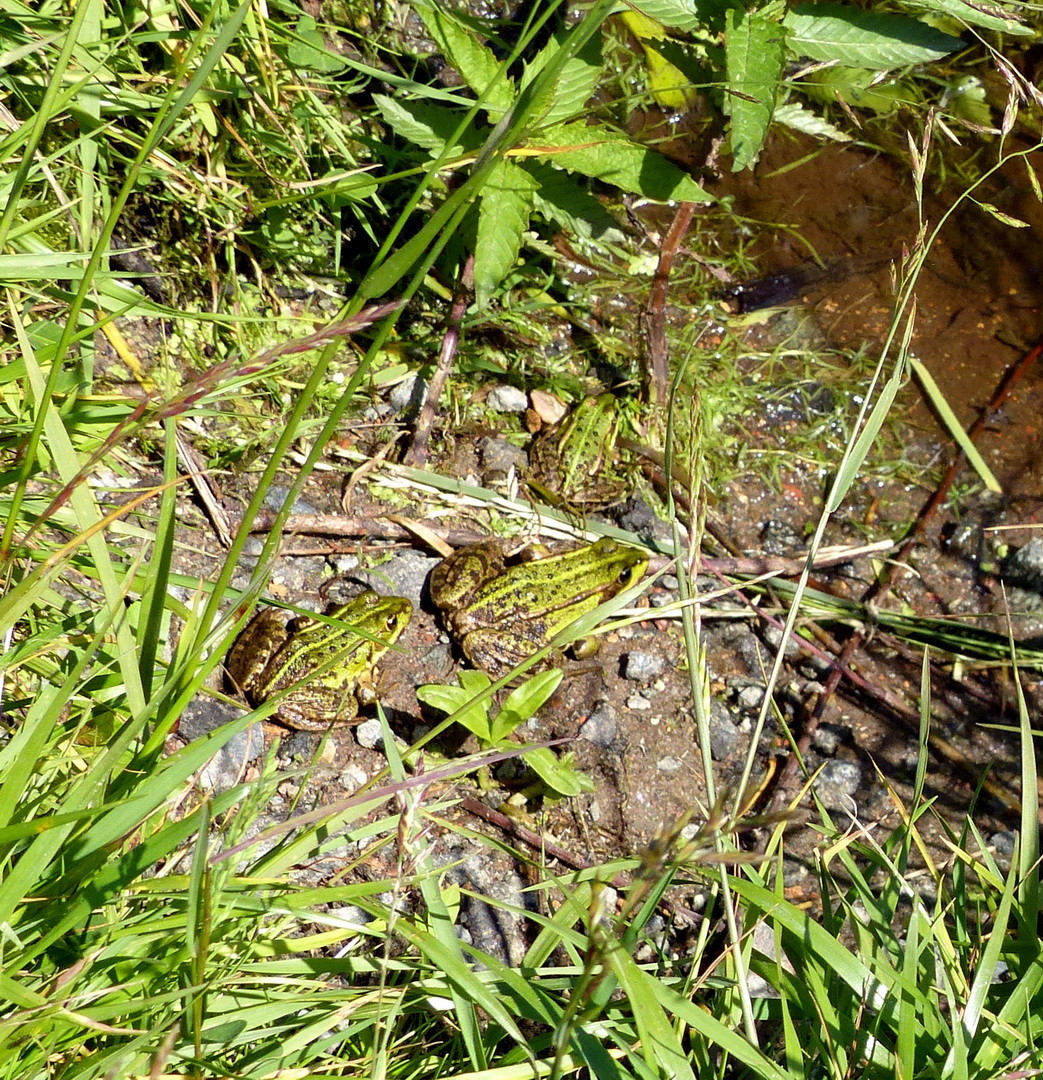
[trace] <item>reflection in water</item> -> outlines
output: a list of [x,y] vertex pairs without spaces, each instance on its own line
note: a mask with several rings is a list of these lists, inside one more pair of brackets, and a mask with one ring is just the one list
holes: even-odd
[[890,263],[893,256],[873,259],[846,259],[823,265],[810,263],[726,288],[718,291],[717,296],[731,314],[743,314],[791,302],[799,297],[806,290],[841,281],[853,276],[872,273]]

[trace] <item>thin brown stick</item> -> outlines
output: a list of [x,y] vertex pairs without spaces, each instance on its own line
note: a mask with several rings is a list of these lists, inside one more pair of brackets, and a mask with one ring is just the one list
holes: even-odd
[[665,313],[669,284],[669,278],[676,255],[691,223],[695,207],[694,203],[680,203],[672,222],[663,240],[658,263],[643,316],[646,344],[647,363],[646,370],[646,388],[650,402],[664,404],[668,397],[670,377],[665,325]]
[[[460,806],[465,810],[521,840],[529,846],[575,870],[579,871],[591,869],[595,866],[588,860],[566,849],[471,796],[462,796],[459,801]],[[629,882],[622,875],[618,875],[610,882],[614,888],[623,888]]]
[[427,461],[429,443],[437,410],[459,343],[463,318],[466,311],[473,284],[474,255],[470,255],[460,273],[436,368],[430,382],[426,399],[419,411],[411,443],[404,457],[404,463],[414,467],[422,467]]

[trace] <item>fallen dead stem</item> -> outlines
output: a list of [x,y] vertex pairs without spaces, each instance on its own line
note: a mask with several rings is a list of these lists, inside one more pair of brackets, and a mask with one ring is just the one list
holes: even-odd
[[415,426],[412,440],[405,454],[404,464],[418,468],[427,463],[428,445],[434,425],[437,409],[459,345],[462,324],[473,284],[474,255],[470,255],[461,269],[437,365],[429,384],[427,395],[420,408]]
[[[855,628],[845,643],[809,716],[795,750],[788,757],[779,775],[775,793],[770,805],[775,811],[789,804],[799,763],[805,756],[828,706],[855,653],[865,641],[865,631]],[[880,580],[871,585],[862,600],[863,605],[877,605],[890,591],[910,552],[945,499],[964,461],[964,453],[958,450],[945,475],[909,530],[896,557]],[[1007,399],[1033,364],[1043,353],[1043,342],[1039,342],[1019,360],[1005,371],[989,403],[966,433],[969,441],[974,443],[991,418]],[[1011,805],[1009,794],[1001,799],[1005,805]]]

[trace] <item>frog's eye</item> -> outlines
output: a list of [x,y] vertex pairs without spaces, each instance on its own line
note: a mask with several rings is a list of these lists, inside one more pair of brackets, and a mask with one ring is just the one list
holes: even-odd
[[386,630],[389,632],[393,630],[397,623],[397,616],[392,614],[392,615],[387,616],[385,623]]
[[624,586],[629,585],[633,579],[634,567],[626,567],[619,572],[617,579],[620,584]]

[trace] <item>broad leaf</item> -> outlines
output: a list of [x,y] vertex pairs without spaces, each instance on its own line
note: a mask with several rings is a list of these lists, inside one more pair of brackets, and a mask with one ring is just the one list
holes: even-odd
[[[589,39],[578,53],[565,62],[559,75],[553,85],[553,94],[542,117],[542,123],[551,124],[574,119],[583,115],[585,106],[594,92],[600,76],[602,62],[600,37],[594,36]],[[523,89],[547,66],[548,62],[563,46],[562,40],[557,36],[540,51],[532,62],[526,66],[520,82]]]
[[557,166],[581,173],[624,190],[658,201],[686,201],[708,203],[714,198],[678,167],[657,153],[604,128],[575,123],[561,126],[541,134],[541,146],[548,161]]
[[474,33],[444,8],[418,2],[413,5],[450,66],[454,68],[472,90],[482,98],[483,104],[493,119],[498,119],[514,103],[514,89],[512,83],[502,69],[503,65],[495,57],[478,39]]
[[545,217],[583,239],[596,239],[611,243],[620,243],[625,238],[616,221],[600,202],[582,185],[566,172],[541,163],[531,162],[526,167],[539,186],[535,196],[535,205]]
[[723,14],[727,7],[727,0],[639,0],[626,5],[667,27],[685,31],[699,30],[717,20],[712,17],[716,14]]
[[[386,123],[402,138],[439,155],[452,142],[447,151],[452,157],[464,153],[463,140],[453,139],[463,115],[460,111],[426,104],[420,102],[395,99],[379,94],[374,94],[373,99]],[[477,142],[468,149],[477,149]]]
[[328,73],[343,70],[346,65],[344,58],[334,53],[326,46],[324,35],[318,30],[316,20],[310,16],[305,15],[298,22],[296,28],[296,40],[292,41],[286,49],[286,58],[290,64],[297,68],[303,68],[322,73]]
[[885,70],[932,61],[964,47],[962,40],[937,30],[925,23],[902,16],[861,10],[847,5],[835,3],[800,4],[785,15],[783,23],[789,32],[787,40],[790,49],[799,55],[825,62],[833,61],[849,66]]
[[596,788],[590,777],[573,767],[573,755],[569,754],[559,760],[549,748],[541,747],[525,752],[522,756],[526,764],[543,782],[546,786],[564,797],[574,797],[585,792],[593,792]]
[[770,124],[775,103],[775,97],[784,62],[784,31],[778,23],[736,9],[729,12],[726,21],[726,58],[727,86],[726,107],[731,119],[731,143],[734,172],[754,165],[760,152]]
[[1010,35],[1021,36],[1030,36],[1035,32],[1032,28],[1018,21],[1012,9],[1000,3],[971,3],[966,0],[918,0],[916,6],[927,12],[944,14],[963,22]]
[[474,266],[474,284],[476,299],[480,307],[487,302],[491,293],[513,267],[520,249],[523,234],[528,226],[536,183],[527,171],[504,158],[494,166],[481,192]]
[[636,10],[631,10],[623,13],[620,17],[640,43],[644,52],[649,87],[657,103],[667,110],[683,110],[691,108],[698,94],[692,84],[692,80],[664,54],[662,46],[668,35],[663,24]]

